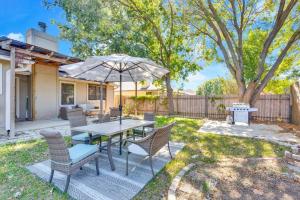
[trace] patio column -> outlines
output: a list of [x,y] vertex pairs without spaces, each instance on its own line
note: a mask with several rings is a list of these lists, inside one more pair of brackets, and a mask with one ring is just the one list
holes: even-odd
[[6,73],[6,82],[5,95],[6,93],[5,100],[5,128],[10,137],[14,137],[15,135],[15,48],[11,48],[10,51],[10,68]]
[[138,113],[137,112],[137,82],[135,82],[135,115],[136,117]]
[[101,116],[103,113],[103,84],[104,83],[100,82],[100,112]]

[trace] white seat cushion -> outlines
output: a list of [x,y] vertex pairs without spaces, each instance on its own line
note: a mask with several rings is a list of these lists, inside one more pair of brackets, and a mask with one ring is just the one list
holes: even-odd
[[128,147],[128,151],[134,154],[141,155],[141,156],[145,156],[149,155],[144,149],[139,146],[135,144],[130,144]]
[[77,144],[70,148],[69,147],[69,152],[72,163],[74,163],[78,162],[87,157],[97,152],[98,150],[98,149],[97,145],[79,144]]

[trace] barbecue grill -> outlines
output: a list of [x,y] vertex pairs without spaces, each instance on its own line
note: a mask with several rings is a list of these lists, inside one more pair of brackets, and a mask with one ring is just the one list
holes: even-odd
[[228,107],[225,109],[231,112],[232,120],[232,124],[235,124],[235,122],[249,123],[247,124],[250,125],[251,113],[254,112],[258,111],[258,109],[256,108],[251,108],[249,104],[241,103],[232,103],[234,104],[230,107]]

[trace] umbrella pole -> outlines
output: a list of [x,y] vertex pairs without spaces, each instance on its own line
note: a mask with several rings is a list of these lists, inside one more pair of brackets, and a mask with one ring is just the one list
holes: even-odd
[[104,83],[100,82],[100,114],[101,118],[103,114],[103,84]]
[[119,121],[120,119],[120,124],[122,124],[122,73],[120,73],[120,101],[119,108],[120,114],[120,118]]
[[137,82],[135,82],[135,115],[137,118]]

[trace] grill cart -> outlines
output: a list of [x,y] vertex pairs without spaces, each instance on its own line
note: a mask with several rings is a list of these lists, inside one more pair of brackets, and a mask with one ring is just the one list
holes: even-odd
[[241,103],[232,103],[234,104],[230,107],[228,107],[225,109],[231,112],[232,120],[232,124],[235,124],[235,122],[249,123],[247,124],[250,125],[251,115],[252,112],[255,112],[259,110],[256,108],[250,108],[250,106],[249,104]]

